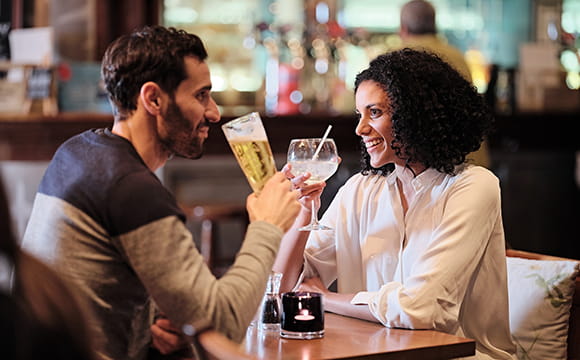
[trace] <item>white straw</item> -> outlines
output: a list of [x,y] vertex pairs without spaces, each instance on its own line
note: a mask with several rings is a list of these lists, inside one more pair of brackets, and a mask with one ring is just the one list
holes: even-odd
[[313,156],[314,161],[317,158],[320,151],[332,127],[332,125],[328,125],[328,126]]

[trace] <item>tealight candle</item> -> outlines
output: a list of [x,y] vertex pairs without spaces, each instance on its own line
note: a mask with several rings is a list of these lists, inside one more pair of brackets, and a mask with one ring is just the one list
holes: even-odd
[[285,338],[302,339],[313,339],[323,337],[324,333],[324,313],[322,301],[322,294],[313,292],[290,292],[282,294],[281,336]]
[[302,310],[300,314],[299,314],[294,317],[297,320],[302,321],[313,320],[315,317],[313,315],[309,314],[308,310]]

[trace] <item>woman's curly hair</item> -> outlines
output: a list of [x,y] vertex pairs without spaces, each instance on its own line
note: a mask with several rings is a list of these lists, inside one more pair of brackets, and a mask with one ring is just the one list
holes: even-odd
[[[384,54],[371,61],[369,67],[358,74],[355,81],[355,94],[362,81],[375,81],[385,92],[390,104],[389,110],[392,121],[393,137],[392,146],[397,156],[409,163],[417,162],[444,173],[453,174],[456,165],[466,162],[466,155],[478,149],[485,136],[491,131],[494,116],[489,110],[482,96],[477,93],[476,89],[449,65],[434,54],[407,48]],[[363,175],[369,173],[386,175],[393,170],[393,163],[374,169],[370,164],[370,157],[363,145],[361,163]]]

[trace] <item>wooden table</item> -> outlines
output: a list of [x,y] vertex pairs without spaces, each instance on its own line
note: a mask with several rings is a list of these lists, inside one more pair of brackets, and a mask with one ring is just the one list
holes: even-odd
[[470,356],[475,354],[475,342],[470,339],[463,338],[432,330],[417,330],[389,329],[379,324],[329,313],[325,313],[325,335],[323,339],[307,340],[282,339],[277,333],[268,333],[260,332],[254,328],[249,328],[243,345],[246,352],[261,359],[299,359],[303,360],[328,359],[418,359],[422,360],[441,359]]

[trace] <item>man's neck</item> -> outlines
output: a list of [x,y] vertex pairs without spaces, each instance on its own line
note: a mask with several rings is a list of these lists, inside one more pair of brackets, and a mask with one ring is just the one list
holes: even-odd
[[150,170],[154,172],[165,164],[169,156],[163,151],[158,139],[157,129],[154,118],[147,114],[143,114],[138,110],[126,118],[121,120],[116,118],[112,128],[112,133],[127,139],[132,145]]
[[417,40],[419,39],[432,38],[437,36],[437,34],[429,33],[421,34],[417,34],[405,33],[403,36],[402,32],[400,35],[401,39],[403,42]]

